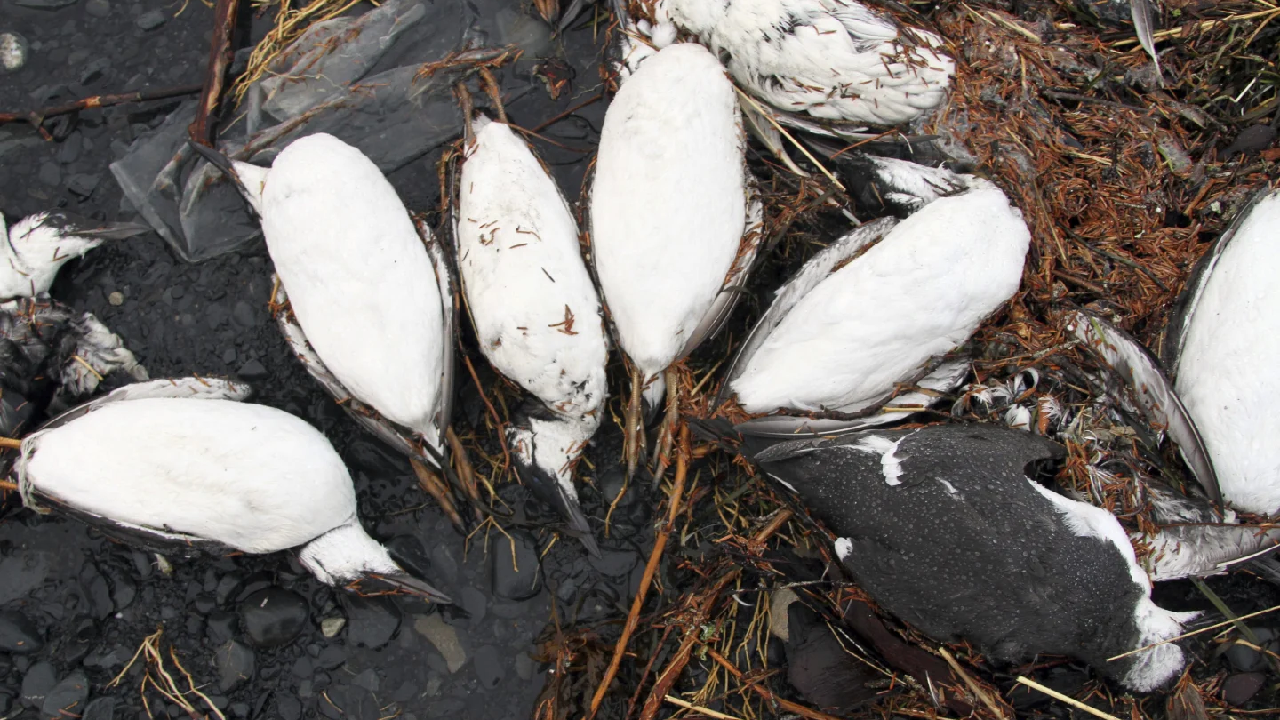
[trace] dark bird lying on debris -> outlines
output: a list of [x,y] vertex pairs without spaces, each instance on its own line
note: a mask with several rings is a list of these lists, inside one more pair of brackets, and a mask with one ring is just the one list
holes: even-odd
[[243,403],[250,389],[241,383],[197,378],[131,384],[61,415],[22,441],[15,469],[24,505],[39,510],[47,504],[113,533],[156,548],[226,550],[263,554],[300,546],[299,557],[303,565],[326,584],[360,590],[399,589],[445,604],[450,600],[429,585],[407,574],[360,525],[353,485],[345,465],[324,436],[305,421],[272,407]]
[[837,535],[836,552],[857,583],[887,610],[939,640],[963,638],[977,644],[989,657],[1012,662],[1047,653],[1076,656],[1137,691],[1157,689],[1183,670],[1183,653],[1175,643],[1160,644],[1113,661],[1108,658],[1174,638],[1195,614],[1168,612],[1150,601],[1150,583],[1118,521],[1105,510],[1065,498],[1030,479],[1037,463],[1063,456],[1060,445],[1028,433],[985,425],[940,425],[911,430],[864,431],[835,439],[788,441],[768,448],[753,458],[772,477],[789,487]]

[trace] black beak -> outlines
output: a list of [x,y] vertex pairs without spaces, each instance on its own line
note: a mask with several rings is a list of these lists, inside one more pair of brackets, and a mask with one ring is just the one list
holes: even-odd
[[66,234],[81,237],[105,240],[124,239],[153,231],[149,225],[129,222],[102,222],[69,213],[60,212],[50,214],[42,224],[47,227],[56,227]]
[[188,139],[187,143],[189,147],[218,169],[234,183],[241,194],[247,198],[251,196],[247,191],[232,162],[225,154],[214,148],[206,146]]
[[388,590],[404,592],[443,605],[453,605],[452,599],[427,583],[408,574],[402,573],[367,573],[359,582],[359,589],[368,592],[375,592]]
[[596,540],[578,502],[568,496],[554,475],[536,466],[526,466],[521,463],[516,463],[522,477],[528,486],[538,497],[552,506],[565,520],[564,531],[581,542],[591,556],[601,557]]

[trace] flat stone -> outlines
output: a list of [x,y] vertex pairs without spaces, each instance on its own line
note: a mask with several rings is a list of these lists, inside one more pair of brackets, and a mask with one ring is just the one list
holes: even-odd
[[491,690],[497,688],[504,678],[505,674],[501,655],[493,645],[486,645],[481,647],[475,652],[473,664],[479,681],[482,687]]
[[270,587],[253,593],[241,603],[240,610],[242,628],[251,644],[260,647],[274,647],[289,642],[299,635],[308,620],[308,606],[306,601],[297,594],[278,587]]
[[439,614],[433,613],[427,615],[419,616],[414,623],[414,629],[428,640],[444,658],[450,673],[455,673],[465,665],[468,655],[456,628],[447,624]]
[[165,22],[165,17],[163,12],[159,10],[154,10],[141,14],[135,21],[138,27],[145,31],[153,30],[162,26]]
[[254,674],[255,662],[253,651],[237,642],[231,641],[216,650],[214,659],[219,675],[219,691],[226,694]]
[[111,6],[109,0],[87,0],[85,7],[85,12],[94,17],[103,18],[110,14]]
[[1224,682],[1222,686],[1222,698],[1228,704],[1235,707],[1240,707],[1253,698],[1265,683],[1266,676],[1260,672],[1232,674]]
[[0,652],[23,654],[39,651],[44,645],[37,627],[24,615],[15,611],[0,611]]
[[242,365],[236,373],[241,379],[252,381],[265,379],[268,374],[266,369],[258,360],[249,360]]
[[57,164],[50,162],[43,162],[37,174],[37,179],[43,184],[47,186],[56,186],[60,184],[61,180],[61,172]]
[[67,187],[70,192],[78,198],[82,200],[89,198],[97,188],[101,180],[101,176],[96,174],[80,173],[76,173],[69,178],[67,182]]
[[346,624],[346,619],[342,617],[330,617],[321,621],[321,630],[324,637],[329,638],[336,637],[341,631]]
[[89,702],[83,715],[82,720],[114,720],[115,710],[117,702],[116,698],[112,697],[100,697]]
[[286,694],[279,694],[276,698],[276,709],[280,720],[297,720],[301,717],[302,707],[300,701],[292,695]]
[[346,639],[348,643],[361,647],[376,649],[386,645],[399,629],[401,622],[401,615],[396,605],[386,598],[373,598],[351,597],[347,611],[348,623]]
[[82,671],[77,670],[57,684],[46,696],[42,709],[42,716],[55,719],[70,717],[74,717],[83,713],[88,700],[89,692],[88,680]]
[[525,532],[513,531],[511,535],[512,541],[508,541],[504,538],[499,539],[490,555],[490,570],[493,594],[501,598],[516,600],[522,600],[530,598],[537,594],[541,588],[542,582],[537,545],[533,538]]
[[43,661],[32,666],[24,675],[20,691],[23,704],[29,707],[42,707],[47,696],[57,684],[57,677],[53,667],[48,661]]

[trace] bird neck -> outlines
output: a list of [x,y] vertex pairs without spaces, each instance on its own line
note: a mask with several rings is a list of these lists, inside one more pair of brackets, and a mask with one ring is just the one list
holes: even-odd
[[358,519],[353,516],[348,522],[321,535],[302,548],[299,558],[303,565],[322,581],[331,586],[340,586],[359,579],[368,573],[397,573],[402,571],[394,562],[385,548],[366,533],[359,523]]

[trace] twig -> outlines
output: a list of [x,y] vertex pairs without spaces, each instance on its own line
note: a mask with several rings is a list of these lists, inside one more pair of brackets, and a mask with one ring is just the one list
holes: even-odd
[[125,93],[94,96],[68,103],[22,113],[0,113],[0,124],[22,121],[27,121],[39,129],[45,118],[63,115],[83,110],[105,107],[134,102],[145,102],[192,94],[200,91],[203,85],[185,85],[153,91],[138,91]]
[[1280,604],[1269,608],[1218,623],[1159,642],[1108,658],[1109,662],[1142,652],[1157,646],[1174,642],[1212,630],[1216,629],[1265,614],[1280,610]]
[[21,449],[21,439],[0,436],[0,449]]
[[962,680],[975,697],[988,707],[1000,720],[1007,720],[1010,716],[1005,707],[995,699],[980,685],[964,669],[946,648],[940,646],[939,653],[952,669]]
[[4,480],[0,480],[0,491],[13,492],[18,492],[20,488],[18,484]]
[[222,93],[225,78],[232,55],[231,50],[231,39],[234,31],[239,0],[217,0],[214,18],[214,29],[211,43],[207,73],[195,119],[188,128],[190,138],[195,142],[208,147],[214,147],[215,127],[210,118],[218,106]]
[[494,407],[490,402],[486,394],[468,354],[463,351],[462,356],[483,403],[491,417],[498,435],[499,443],[504,455],[504,471],[510,467],[511,460],[504,429],[505,425]]
[[715,711],[705,707],[698,706],[670,695],[666,695],[664,699],[668,702],[682,708],[691,710],[716,720],[740,720],[740,718]]
[[528,130],[532,133],[540,133],[548,127],[586,107],[597,102],[603,98],[603,93],[593,96]]
[[756,112],[769,121],[780,134],[787,139],[837,187],[843,192],[847,192],[845,186],[821,163],[783,127],[778,123],[770,113],[762,108],[752,97],[734,86],[740,98],[744,99],[753,107]]
[[707,648],[707,655],[723,667],[737,679],[745,684],[762,697],[787,712],[793,713],[812,720],[840,720],[832,716],[824,713],[776,696],[768,688],[746,678],[739,669],[713,649]]
[[1105,720],[1120,720],[1117,717],[1104,712],[1029,679],[1024,676],[1018,676],[1017,682],[1037,690],[1049,696],[1068,704],[1075,708],[1083,711]]
[[593,697],[587,720],[594,720],[607,690],[617,673],[631,636],[638,624],[639,615],[652,582],[680,508],[687,472],[689,441],[689,430],[687,424],[681,427],[680,447],[677,455],[676,470],[666,520],[659,531],[641,579],[639,587],[621,635],[616,645],[608,668]]

